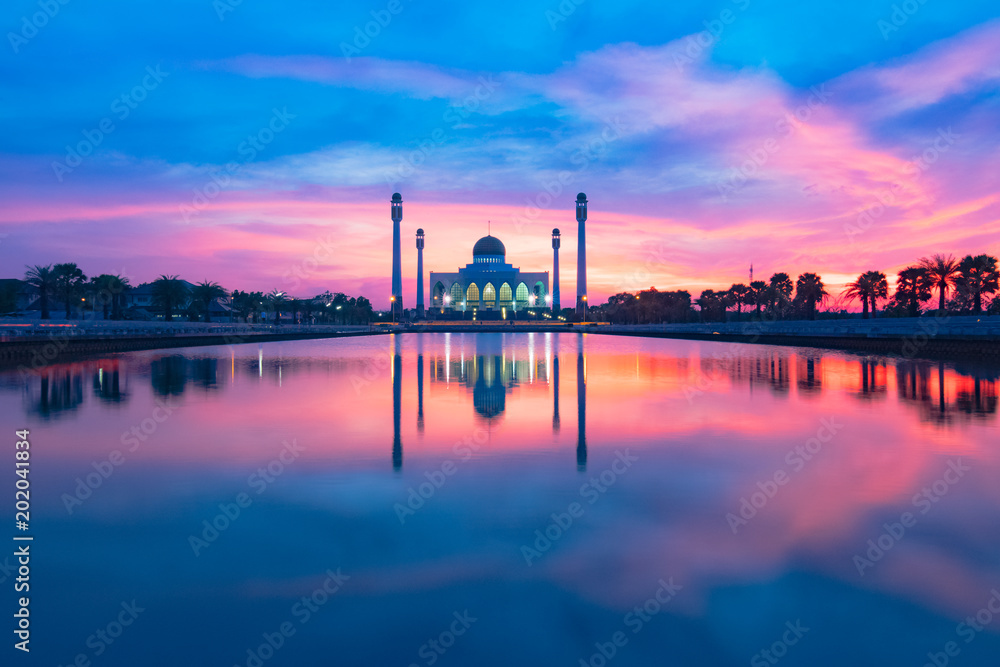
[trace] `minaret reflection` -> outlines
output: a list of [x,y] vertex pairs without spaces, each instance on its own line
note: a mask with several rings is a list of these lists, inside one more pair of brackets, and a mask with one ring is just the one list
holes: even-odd
[[418,432],[422,434],[424,430],[423,397],[424,379],[423,341],[423,336],[418,336],[417,376],[418,388],[418,402],[417,425]]
[[578,470],[585,471],[587,459],[586,430],[586,362],[584,352],[584,336],[580,333],[577,363],[577,390],[578,412],[578,441],[576,454]]
[[553,395],[553,416],[552,421],[554,433],[558,433],[560,429],[559,400],[560,367],[558,342],[559,340],[559,334],[551,336],[553,340],[552,367]]
[[393,417],[394,433],[392,457],[393,470],[397,471],[401,470],[403,457],[400,433],[401,411],[401,398],[402,376],[400,342],[398,334],[391,334],[394,341],[394,354],[392,360],[391,369],[393,388]]

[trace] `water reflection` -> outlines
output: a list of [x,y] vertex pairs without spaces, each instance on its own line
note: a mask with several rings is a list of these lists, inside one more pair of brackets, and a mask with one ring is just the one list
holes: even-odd
[[[636,375],[677,385],[682,393],[694,387],[719,391],[765,387],[776,398],[847,394],[864,401],[883,403],[893,396],[922,422],[947,427],[972,420],[993,420],[998,412],[998,369],[965,364],[832,353],[743,345],[735,355],[731,349],[709,347],[695,358],[639,352],[623,355],[614,363],[615,373],[622,374],[627,363]],[[551,430],[554,436],[561,434],[561,369],[568,355],[575,355],[577,403],[577,452],[581,467],[587,460],[587,374],[586,335],[445,335],[434,338],[393,336],[385,365],[391,375],[394,467],[402,466],[401,410],[407,391],[405,382],[408,346],[413,345],[413,385],[417,435],[422,435],[427,427],[427,392],[443,387],[461,387],[475,416],[486,423],[500,423],[510,409],[510,397],[516,392],[547,394],[551,412]],[[74,413],[86,400],[84,381],[89,383],[98,402],[111,406],[127,402],[145,375],[156,397],[180,398],[193,386],[206,391],[224,391],[238,384],[239,377],[269,380],[280,389],[296,386],[299,377],[318,373],[354,384],[361,369],[372,365],[371,357],[326,358],[319,356],[283,356],[280,347],[261,347],[250,351],[238,348],[201,348],[185,353],[153,352],[132,356],[126,366],[121,357],[53,365],[37,372],[6,376],[0,390],[21,387],[27,412],[48,419]],[[378,382],[364,379],[369,391],[377,391]],[[220,383],[220,367],[231,377]],[[609,363],[607,355],[601,355],[601,365]]]

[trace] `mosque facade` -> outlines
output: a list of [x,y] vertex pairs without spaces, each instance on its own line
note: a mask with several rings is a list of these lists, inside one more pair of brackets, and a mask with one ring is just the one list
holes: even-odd
[[431,307],[438,315],[492,319],[534,307],[544,308],[551,304],[549,272],[525,272],[507,262],[505,245],[497,237],[487,235],[476,242],[473,248],[473,261],[455,272],[430,272],[431,298]]

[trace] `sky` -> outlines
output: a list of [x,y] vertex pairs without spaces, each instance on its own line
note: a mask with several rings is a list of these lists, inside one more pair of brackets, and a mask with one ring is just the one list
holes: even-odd
[[890,275],[930,253],[1000,254],[1000,11],[994,2],[725,0],[691,3],[580,0],[492,3],[408,0],[347,1],[181,0],[169,3],[63,0],[11,0],[0,11],[0,120],[0,277],[22,277],[25,265],[76,262],[89,275],[120,273],[136,285],[164,274],[246,290],[282,290],[303,298],[327,290],[367,296],[378,307],[388,307],[391,273],[390,195],[402,192],[404,306],[414,304],[416,284],[415,230],[426,230],[425,271],[453,271],[471,261],[471,247],[489,229],[506,244],[508,261],[526,271],[552,270],[551,230],[562,229],[561,292],[576,293],[576,193],[588,194],[588,285],[591,304],[619,291],[724,288],[753,274],[818,272],[834,293],[864,270],[879,269]]

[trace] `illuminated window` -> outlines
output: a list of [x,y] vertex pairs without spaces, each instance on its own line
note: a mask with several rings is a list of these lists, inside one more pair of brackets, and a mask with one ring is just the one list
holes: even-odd
[[463,300],[464,291],[462,285],[459,283],[454,283],[451,288],[451,305],[453,309],[461,309]]
[[471,283],[468,288],[466,295],[469,308],[470,307],[478,307],[479,297],[479,289],[475,283]]
[[499,299],[501,307],[510,307],[512,300],[512,291],[510,285],[505,282],[502,285],[499,291]]
[[483,295],[484,307],[489,308],[495,307],[496,303],[496,291],[492,283],[487,283],[484,288]]

